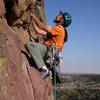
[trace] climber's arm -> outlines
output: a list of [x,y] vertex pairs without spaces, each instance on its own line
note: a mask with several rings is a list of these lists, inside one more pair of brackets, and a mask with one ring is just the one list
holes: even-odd
[[48,33],[50,33],[51,30],[49,29],[51,28],[47,27],[49,26],[43,23],[33,14],[31,14],[32,17],[34,21],[40,29],[41,29],[47,32]]
[[35,31],[39,34],[43,35],[47,35],[47,32],[41,29],[33,22],[33,24]]

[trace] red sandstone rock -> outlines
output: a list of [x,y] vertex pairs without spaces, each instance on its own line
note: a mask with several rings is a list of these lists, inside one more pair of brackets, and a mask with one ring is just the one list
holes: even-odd
[[0,0],[0,17],[2,17],[5,13],[6,12],[3,0]]
[[[38,70],[37,70],[33,67],[31,67],[26,57],[21,51],[21,50],[24,46],[24,44],[30,40],[29,29],[30,29],[31,35],[35,38],[39,38],[40,43],[42,41],[43,41],[42,37],[35,34],[36,33],[32,27],[30,23],[32,21],[29,21],[30,27],[28,28],[27,28],[24,26],[28,24],[23,25],[23,23],[28,21],[29,17],[21,17],[25,15],[28,15],[31,11],[30,7],[27,12],[27,9],[30,4],[32,4],[33,6],[34,0],[5,0],[5,1],[7,2],[12,1],[14,1],[14,5],[13,6],[10,10],[14,10],[16,14],[11,16],[14,17],[19,16],[19,19],[14,20],[16,19],[13,20],[6,15],[6,17],[5,19],[4,15],[6,10],[6,13],[7,14],[7,7],[6,9],[5,11],[4,1],[4,0],[3,0],[0,0],[0,100],[51,100],[51,96],[52,86],[51,81],[49,77],[46,79],[42,79],[42,78]],[[8,20],[12,22],[9,25]],[[18,9],[14,9],[17,7],[18,7]],[[19,15],[22,14],[24,15],[21,16]],[[18,5],[15,4],[18,3]],[[42,15],[41,19],[43,17]],[[41,12],[42,14],[42,9]],[[25,12],[20,12],[23,11]],[[26,50],[25,52],[27,53]],[[7,22],[6,20],[7,18]],[[31,27],[31,29],[29,28]],[[19,23],[18,21],[19,20]]]

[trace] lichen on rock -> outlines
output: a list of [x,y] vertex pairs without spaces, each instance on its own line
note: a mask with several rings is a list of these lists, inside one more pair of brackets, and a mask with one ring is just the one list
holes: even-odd
[[4,58],[0,58],[0,67],[1,69],[4,65],[6,61]]

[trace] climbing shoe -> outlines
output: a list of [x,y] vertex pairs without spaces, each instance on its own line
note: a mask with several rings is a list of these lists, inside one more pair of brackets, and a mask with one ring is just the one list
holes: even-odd
[[40,71],[42,78],[45,78],[49,76],[50,74],[49,70],[43,69],[40,70]]

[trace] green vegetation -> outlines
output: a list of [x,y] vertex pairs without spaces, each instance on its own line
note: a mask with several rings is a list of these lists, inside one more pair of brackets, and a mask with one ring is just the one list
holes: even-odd
[[68,89],[64,90],[58,90],[57,93],[57,100],[100,100],[100,89]]
[[57,100],[100,100],[100,74],[62,74],[61,77],[61,83],[62,84],[58,85],[57,94]]
[[0,68],[3,67],[4,63],[5,63],[5,59],[4,58],[0,58]]
[[0,36],[1,35],[4,33],[0,32]]
[[80,75],[82,78],[89,77],[89,80],[87,81],[94,81],[96,83],[100,83],[100,75],[96,74],[98,75],[92,74],[88,74],[86,75]]

